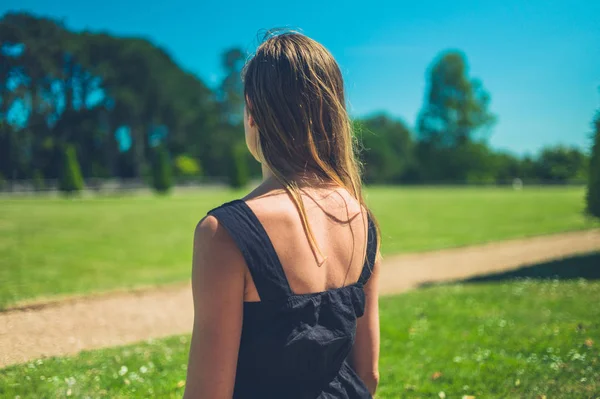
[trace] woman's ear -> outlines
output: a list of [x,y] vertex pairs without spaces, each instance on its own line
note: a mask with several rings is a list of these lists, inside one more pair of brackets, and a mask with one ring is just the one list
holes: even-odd
[[253,118],[251,114],[249,112],[248,114],[248,123],[250,127],[255,127],[255,123]]

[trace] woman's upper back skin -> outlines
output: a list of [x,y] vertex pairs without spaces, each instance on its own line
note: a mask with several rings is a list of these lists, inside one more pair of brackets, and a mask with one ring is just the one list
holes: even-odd
[[[244,200],[259,219],[271,241],[283,268],[293,294],[304,294],[321,292],[353,284],[358,280],[364,264],[367,236],[367,214],[357,201],[345,189],[332,189],[310,188],[303,190],[302,200],[313,236],[321,253],[315,253],[312,249],[302,223],[300,214],[290,196],[284,191],[273,190],[262,195],[260,186],[257,192],[252,193]],[[246,302],[260,301],[260,297],[249,273],[246,269],[246,280],[244,298]]]

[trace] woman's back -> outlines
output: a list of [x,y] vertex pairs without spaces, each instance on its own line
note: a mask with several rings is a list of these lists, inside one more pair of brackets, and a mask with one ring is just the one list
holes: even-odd
[[[368,389],[350,366],[347,360],[354,343],[358,318],[363,315],[365,308],[364,284],[370,279],[377,248],[374,224],[363,225],[360,204],[353,203],[341,193],[330,192],[330,197],[337,195],[346,215],[329,199],[321,199],[316,207],[306,206],[306,213],[311,220],[315,236],[328,244],[320,247],[328,258],[323,262],[317,262],[307,243],[300,219],[293,216],[298,214],[288,196],[272,195],[248,201],[236,200],[225,204],[209,212],[228,233],[244,257],[251,283],[244,296],[243,322],[236,375],[234,397],[339,398],[370,398]],[[355,242],[348,240],[350,227],[363,232],[355,235],[364,238]],[[354,247],[359,247],[360,255],[347,253]],[[356,268],[352,258],[361,260]],[[350,213],[353,204],[358,212]]]
[[[292,290],[296,294],[314,293],[341,287],[357,281],[362,269],[365,257],[367,237],[367,214],[360,204],[343,189],[323,189],[305,188],[302,197],[305,213],[319,252],[313,250],[308,239],[299,212],[287,193],[282,190],[278,193],[270,192],[266,195],[260,195],[266,188],[261,188],[259,193],[252,193],[246,201],[249,207],[257,217],[271,241]],[[250,280],[245,297],[245,301],[256,301],[260,300]]]

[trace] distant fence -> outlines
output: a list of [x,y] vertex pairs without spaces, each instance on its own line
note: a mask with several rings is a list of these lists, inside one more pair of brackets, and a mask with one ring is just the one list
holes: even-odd
[[[109,179],[92,178],[84,180],[84,194],[95,195],[130,194],[140,192],[151,191],[151,187],[146,180],[140,178],[118,179]],[[43,180],[9,180],[5,181],[0,184],[0,195],[58,195],[60,192],[59,188],[59,183],[57,179],[47,179]],[[174,190],[198,189],[223,188],[228,186],[226,178],[216,178],[199,177],[195,178],[176,178],[174,182]]]

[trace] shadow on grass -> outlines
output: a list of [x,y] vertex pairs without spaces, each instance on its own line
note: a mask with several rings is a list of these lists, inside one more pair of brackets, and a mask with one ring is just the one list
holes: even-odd
[[591,280],[600,279],[600,251],[588,254],[575,256],[524,267],[515,270],[470,278],[460,281],[464,283],[494,282],[506,280],[523,278],[542,279],[561,279],[565,280],[581,278]]

